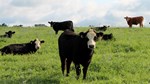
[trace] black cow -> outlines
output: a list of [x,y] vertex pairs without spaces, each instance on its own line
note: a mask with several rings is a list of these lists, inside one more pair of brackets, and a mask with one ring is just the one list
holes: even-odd
[[40,41],[39,39],[35,39],[34,41],[31,41],[27,43],[19,44],[11,44],[4,47],[0,49],[2,55],[5,54],[15,54],[13,55],[18,54],[22,54],[20,55],[24,54],[33,53],[37,51],[41,46],[40,47],[41,43],[44,43],[44,40]]
[[102,27],[93,27],[98,31],[106,31],[108,27],[109,29],[110,26],[103,25]]
[[15,35],[15,31],[9,31],[4,33],[6,34],[4,35],[0,35],[0,38],[11,38],[14,33]]
[[80,65],[80,63],[83,67],[83,79],[86,79],[86,76],[89,64],[90,64],[94,50],[95,46],[96,46],[96,42],[99,36],[100,38],[101,34],[102,33],[97,33],[92,29],[90,29],[86,32],[82,32],[78,35],[72,31],[68,30],[64,31],[60,36],[58,40],[59,52],[60,57],[61,61],[61,67],[63,75],[64,75],[64,71],[66,67],[67,69],[66,77],[67,75],[68,77],[70,70],[70,66],[72,61],[74,62],[76,71],[77,79],[79,78],[81,72]]
[[52,28],[53,26],[53,29],[57,35],[59,30],[63,30],[63,31],[67,29],[69,29],[73,31],[74,31],[73,26],[73,22],[71,21],[66,21],[60,22],[56,22],[50,21],[52,22],[48,22],[51,26]]
[[102,39],[103,40],[112,40],[113,38],[113,34],[111,33],[109,34],[103,34]]

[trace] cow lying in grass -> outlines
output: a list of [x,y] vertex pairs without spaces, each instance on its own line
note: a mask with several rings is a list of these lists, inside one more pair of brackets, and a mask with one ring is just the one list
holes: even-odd
[[52,28],[53,26],[53,29],[57,35],[59,30],[63,30],[63,31],[67,29],[69,29],[73,31],[74,31],[73,26],[73,22],[71,21],[66,21],[60,22],[56,22],[50,21],[52,22],[48,22],[51,26]]
[[103,25],[102,27],[93,27],[98,31],[106,31],[108,27],[109,29],[110,26]]
[[11,44],[4,47],[0,49],[2,55],[5,54],[15,54],[13,55],[18,54],[22,54],[20,55],[24,54],[33,53],[37,51],[41,46],[42,43],[44,43],[44,40],[40,41],[39,39],[35,39],[34,41],[31,41],[27,43],[17,44]]
[[67,72],[66,76],[68,76],[70,71],[70,66],[72,61],[74,62],[76,71],[77,79],[79,78],[81,71],[80,65],[84,66],[83,67],[83,79],[86,79],[86,76],[89,64],[91,63],[91,60],[93,55],[94,49],[96,46],[96,42],[99,36],[100,38],[101,34],[102,33],[97,33],[92,29],[90,29],[86,32],[82,32],[78,35],[72,31],[70,30],[65,30],[60,36],[58,40],[59,52],[60,57],[61,61],[61,67],[63,75],[64,75],[64,71],[66,67],[67,68]]
[[15,31],[8,31],[7,33],[6,31],[4,35],[0,35],[0,38],[11,38],[14,33],[15,35]]
[[109,34],[103,34],[102,39],[103,40],[112,40],[113,38],[113,34],[111,33]]

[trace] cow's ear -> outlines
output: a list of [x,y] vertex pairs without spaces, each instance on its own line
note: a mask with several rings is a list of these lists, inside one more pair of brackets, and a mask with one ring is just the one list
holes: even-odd
[[103,33],[101,32],[97,33],[96,34],[97,37],[102,37],[103,35]]
[[126,19],[128,17],[126,16],[123,18]]
[[40,42],[40,43],[44,43],[46,41],[43,40],[41,41]]
[[33,43],[35,43],[36,39],[34,41],[30,41],[31,45]]
[[35,41],[30,41],[30,45],[31,44]]
[[16,32],[11,32],[14,34]]
[[79,36],[82,38],[86,37],[86,33],[82,32],[81,33],[80,31]]

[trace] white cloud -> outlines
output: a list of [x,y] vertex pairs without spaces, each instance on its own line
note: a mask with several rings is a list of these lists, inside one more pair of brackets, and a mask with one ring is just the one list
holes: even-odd
[[125,16],[135,16],[142,15],[147,18],[145,22],[148,22],[148,19],[150,19],[148,16],[150,16],[149,10],[150,6],[149,4],[150,2],[149,0],[116,0],[112,1],[108,0],[103,1],[97,0],[51,0],[0,0],[0,23],[7,22],[5,23],[12,24],[20,24],[33,25],[36,23],[43,23],[48,24],[47,21],[51,20],[56,21],[71,20],[73,21],[75,25],[80,26],[96,25],[103,24],[118,25],[119,23],[119,26],[127,26],[124,19],[122,18]]
[[126,6],[133,5],[133,6],[137,4],[137,0],[115,0],[115,3],[118,4],[123,5],[121,6]]

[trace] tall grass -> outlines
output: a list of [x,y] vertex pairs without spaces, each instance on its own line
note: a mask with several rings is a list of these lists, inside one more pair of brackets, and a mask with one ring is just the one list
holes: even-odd
[[[83,73],[82,75],[81,73],[80,79],[76,81],[76,76],[75,69],[73,63],[71,66],[71,70],[70,75],[71,76],[67,77],[62,76],[60,65],[60,61],[58,51],[58,46],[57,44],[58,38],[62,31],[60,31],[58,35],[55,35],[55,32],[50,28],[16,28],[12,27],[14,28],[0,28],[0,35],[9,30],[15,31],[17,32],[13,35],[11,39],[7,38],[0,38],[0,48],[4,47],[6,45],[13,43],[22,43],[29,42],[34,39],[37,38],[42,39],[40,40],[45,40],[45,43],[41,45],[41,49],[39,49],[36,53],[32,54],[22,55],[7,55],[1,56],[0,54],[0,83],[5,84],[71,84],[77,84],[75,83],[82,84],[149,84],[150,82],[150,33],[150,29],[148,28],[110,28],[105,32],[103,33],[113,33],[114,36],[116,40],[108,41],[98,41],[95,50],[92,60],[92,61],[89,67],[86,80],[82,80]],[[89,28],[76,28],[75,31],[77,32],[84,31],[85,31]]]

